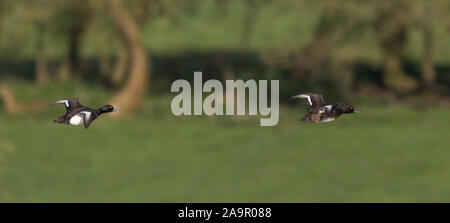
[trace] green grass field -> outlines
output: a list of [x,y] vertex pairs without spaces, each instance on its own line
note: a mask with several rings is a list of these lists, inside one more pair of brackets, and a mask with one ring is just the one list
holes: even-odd
[[[259,127],[259,117],[175,117],[170,112],[170,97],[149,97],[140,113],[131,118],[118,120],[105,117],[100,118],[88,129],[51,123],[52,119],[64,111],[63,106],[50,108],[31,116],[10,116],[0,113],[0,202],[7,202],[450,202],[450,141],[448,135],[450,131],[450,111],[445,108],[414,109],[402,106],[360,105],[361,114],[346,115],[331,123],[317,124],[298,122],[303,113],[300,107],[281,106],[280,121],[276,127]],[[102,105],[101,100],[94,102],[84,100],[86,106]],[[57,90],[50,88],[42,89],[43,95]]]

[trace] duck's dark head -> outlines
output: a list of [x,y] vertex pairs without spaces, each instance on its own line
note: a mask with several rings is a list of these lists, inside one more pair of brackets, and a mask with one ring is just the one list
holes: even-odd
[[106,105],[98,109],[102,112],[101,113],[117,112],[120,110],[116,109],[111,105]]
[[357,110],[354,106],[347,106],[346,108],[345,106],[344,113],[357,113],[361,111]]

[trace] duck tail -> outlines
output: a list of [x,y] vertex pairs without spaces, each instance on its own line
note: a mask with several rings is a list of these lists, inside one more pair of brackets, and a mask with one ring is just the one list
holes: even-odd
[[309,119],[310,118],[306,115],[299,120],[300,121],[308,121]]
[[66,116],[64,115],[57,118],[58,119],[53,120],[54,123],[58,123],[65,124],[66,122]]

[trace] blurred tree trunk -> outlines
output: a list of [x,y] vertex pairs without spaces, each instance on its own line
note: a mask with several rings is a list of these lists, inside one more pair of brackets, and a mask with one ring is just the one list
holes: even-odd
[[66,59],[65,58],[59,66],[57,72],[57,79],[60,81],[65,81],[69,79],[70,78],[69,61]]
[[[258,11],[260,5],[257,3],[261,0],[257,1],[253,0],[248,0],[250,1],[246,1],[246,13],[245,13],[243,22],[242,27],[241,42],[244,47],[248,46],[253,28],[256,15]],[[263,3],[267,3],[267,1],[263,1]]]
[[403,57],[404,47],[406,42],[407,28],[409,24],[409,18],[404,14],[407,14],[409,9],[408,7],[409,1],[399,0],[395,0],[388,3],[381,1],[382,5],[378,15],[376,27],[383,55],[383,75],[382,79],[385,86],[400,93],[411,91],[417,88],[417,81],[411,77],[407,75],[403,69]]
[[317,26],[314,32],[314,37],[311,42],[306,45],[299,53],[296,57],[293,72],[293,78],[302,81],[317,69],[321,69],[325,67],[324,62],[332,60],[330,50],[333,46],[336,40],[340,38],[342,34],[346,32],[346,15],[342,12],[342,8],[337,5],[335,1],[329,0],[322,3],[321,12]]
[[[69,51],[68,56],[69,60],[69,70],[71,74],[75,74],[76,75],[80,74],[80,55],[79,48],[80,50],[82,36],[84,32],[86,26],[85,22],[79,22],[72,27],[69,33]],[[84,19],[80,19],[84,21],[86,20]]]
[[92,16],[92,10],[90,5],[86,2],[82,3],[75,1],[69,3],[68,15],[66,16],[73,17],[77,19],[72,19],[67,32],[68,40],[68,54],[66,58],[61,65],[58,75],[60,80],[66,80],[72,75],[81,75],[82,73],[80,50],[82,44],[82,40],[85,32],[88,26],[90,20]]
[[127,12],[123,9],[120,0],[109,0],[108,5],[108,11],[119,38],[120,40],[127,50],[130,58],[129,78],[123,89],[112,99],[112,103],[115,107],[119,108],[121,112],[115,113],[118,115],[123,115],[132,113],[137,109],[144,98],[148,87],[149,75],[149,67],[147,54],[143,45],[140,39],[137,24]]
[[430,0],[424,0],[423,17],[423,38],[424,50],[422,66],[422,78],[424,87],[428,88],[434,84],[435,80],[435,70],[434,63],[432,55],[433,42],[432,25],[432,20],[431,16],[432,10],[430,10],[431,5]]
[[44,50],[44,28],[43,24],[37,24],[36,31],[36,39],[35,70],[35,74],[36,82],[38,85],[42,85],[48,82],[49,79],[48,74],[47,62]]
[[122,48],[121,48],[118,53],[116,61],[112,71],[111,82],[114,87],[118,87],[122,83],[125,78],[125,73],[127,69],[128,59],[129,58],[126,50]]

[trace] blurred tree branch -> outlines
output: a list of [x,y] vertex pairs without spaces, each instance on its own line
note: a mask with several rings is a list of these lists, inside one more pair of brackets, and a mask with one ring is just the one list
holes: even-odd
[[383,82],[385,86],[398,92],[406,92],[414,90],[417,88],[418,84],[416,80],[406,74],[403,68],[403,56],[407,35],[407,30],[412,21],[408,15],[411,15],[411,9],[408,1],[404,0],[394,0],[389,2],[383,1],[378,2],[376,24],[376,29],[379,41],[383,54]]
[[39,86],[40,85],[46,84],[49,80],[47,61],[45,53],[44,28],[44,24],[40,23],[36,23],[36,43],[35,70],[36,82]]
[[62,31],[61,35],[66,37],[68,49],[66,58],[63,59],[58,74],[60,80],[67,80],[70,76],[83,74],[82,69],[80,50],[83,38],[89,24],[93,16],[95,10],[90,1],[78,1],[62,0],[64,1],[57,13],[56,18],[59,18],[62,22],[60,29]]
[[423,43],[424,47],[422,67],[422,77],[424,86],[428,88],[434,84],[436,77],[433,56],[433,34],[432,27],[433,13],[432,15],[433,0],[424,0],[423,3],[424,4],[423,11],[423,20],[422,24],[423,30]]
[[125,47],[130,57],[129,79],[123,89],[119,91],[117,95],[112,100],[112,104],[122,110],[116,115],[125,115],[133,113],[137,109],[144,98],[148,87],[149,75],[149,66],[148,57],[139,35],[138,26],[131,16],[126,12],[121,3],[120,0],[108,0],[108,10],[112,23],[121,42]]

